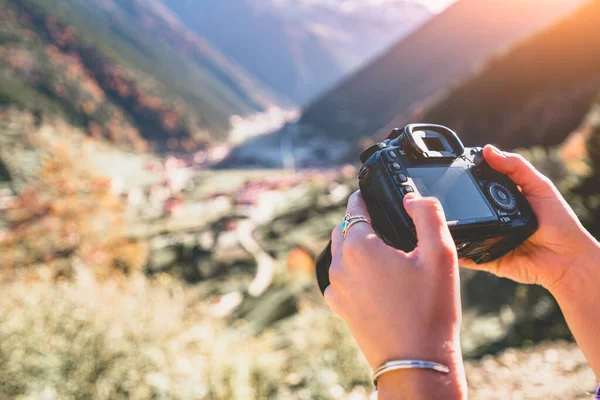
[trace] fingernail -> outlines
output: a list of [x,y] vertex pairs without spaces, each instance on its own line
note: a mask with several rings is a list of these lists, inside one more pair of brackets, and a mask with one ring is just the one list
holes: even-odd
[[416,193],[412,192],[413,193],[407,193],[409,194],[405,195],[404,200],[405,204],[408,204],[418,198],[420,196]]
[[499,156],[504,158],[506,157],[505,153],[500,150],[496,147],[492,145],[489,145],[489,146],[495,154]]

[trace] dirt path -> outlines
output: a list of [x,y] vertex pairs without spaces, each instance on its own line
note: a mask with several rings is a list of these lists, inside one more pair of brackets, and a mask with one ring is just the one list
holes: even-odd
[[587,365],[582,354],[575,344],[563,342],[540,344],[533,349],[521,350],[509,349],[495,357],[486,357],[479,361],[466,362],[466,368],[469,384],[469,398],[490,400],[551,399],[593,399],[597,384],[594,375]]

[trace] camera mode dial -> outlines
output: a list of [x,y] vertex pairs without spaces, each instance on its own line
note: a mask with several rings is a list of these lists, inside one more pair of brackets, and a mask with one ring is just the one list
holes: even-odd
[[508,212],[512,212],[516,210],[517,206],[516,200],[513,194],[506,187],[499,183],[495,182],[490,182],[487,186],[487,191],[488,197],[492,200],[493,204],[502,210]]

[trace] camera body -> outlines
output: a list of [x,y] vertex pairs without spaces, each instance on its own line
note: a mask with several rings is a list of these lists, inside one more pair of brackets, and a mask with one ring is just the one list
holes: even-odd
[[[413,222],[403,207],[403,197],[412,192],[438,198],[443,206],[449,228],[456,244],[459,257],[471,259],[477,263],[483,263],[497,259],[515,248],[533,234],[537,228],[537,220],[530,206],[515,184],[506,176],[492,169],[484,160],[481,148],[465,148],[455,133],[447,127],[430,124],[411,124],[402,129],[395,129],[385,141],[372,145],[362,153],[360,158],[363,165],[358,175],[360,189],[372,221],[373,228],[386,244],[406,252],[412,251],[418,243]],[[317,276],[322,292],[329,284],[328,272],[331,261],[331,251],[329,246],[317,260]]]

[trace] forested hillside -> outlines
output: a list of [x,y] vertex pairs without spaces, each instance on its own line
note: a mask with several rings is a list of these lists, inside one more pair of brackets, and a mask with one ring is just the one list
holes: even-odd
[[589,111],[591,103],[600,91],[600,1],[593,0],[569,17],[487,62],[480,72],[453,88],[426,108],[420,119],[448,125],[457,130],[465,143],[472,145],[494,142],[506,148],[525,147],[533,145],[551,146],[558,144],[579,125]]
[[38,116],[59,114],[71,123],[86,128],[89,134],[126,147],[142,149],[149,143],[159,149],[191,149],[215,139],[223,139],[228,131],[230,117],[263,110],[277,101],[233,63],[188,30],[158,2],[148,3],[136,0],[124,0],[91,2],[80,0],[0,0],[0,104],[15,104],[30,110]]
[[[494,53],[510,45],[515,41],[535,32],[581,4],[582,0],[461,0],[396,45],[386,54],[351,77],[310,105],[303,114],[299,124],[314,135],[325,135],[346,140],[362,136],[372,136],[399,114],[406,114],[415,103],[421,102],[443,89],[454,80],[463,78]],[[452,113],[448,107],[445,112]]]

